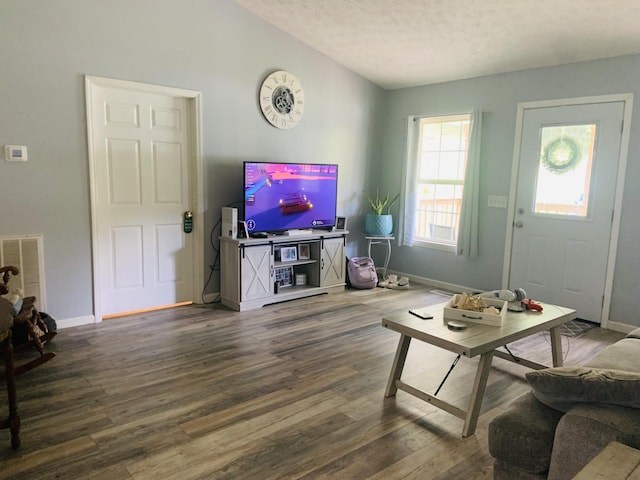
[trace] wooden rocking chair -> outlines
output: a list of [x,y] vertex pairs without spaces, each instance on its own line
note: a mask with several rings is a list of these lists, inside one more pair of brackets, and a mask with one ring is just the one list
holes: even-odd
[[[51,352],[45,353],[44,344],[55,336],[57,332],[48,330],[41,317],[36,306],[36,297],[25,297],[20,310],[13,318],[13,326],[21,326],[25,328],[29,337],[27,342],[14,346],[12,339],[12,326],[10,322],[0,322],[3,326],[0,332],[0,349],[3,353],[5,366],[5,381],[6,379],[9,405],[9,418],[0,421],[0,429],[9,428],[11,432],[11,441],[13,448],[18,448],[20,444],[19,430],[20,426],[20,419],[17,413],[17,406],[15,377],[32,369],[46,362],[55,357],[55,353]],[[18,275],[19,271],[15,266],[0,267],[0,296],[8,293],[9,289],[8,285],[11,275]],[[17,367],[14,362],[14,353],[31,349],[35,348],[40,354],[40,356]],[[2,301],[10,304],[4,297]]]

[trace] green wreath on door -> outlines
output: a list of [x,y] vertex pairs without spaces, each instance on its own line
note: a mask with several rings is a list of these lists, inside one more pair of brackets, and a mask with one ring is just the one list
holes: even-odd
[[560,137],[546,145],[541,160],[544,166],[551,172],[555,174],[563,174],[576,168],[581,160],[580,150],[576,141],[569,137]]

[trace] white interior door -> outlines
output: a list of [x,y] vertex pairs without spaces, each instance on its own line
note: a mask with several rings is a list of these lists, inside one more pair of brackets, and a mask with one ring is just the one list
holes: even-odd
[[512,238],[509,284],[511,288],[524,288],[530,298],[576,309],[579,318],[599,322],[602,316],[606,276],[611,237],[618,167],[620,156],[624,102],[615,102],[529,109],[524,111]]
[[183,232],[184,213],[196,209],[192,204],[192,158],[189,127],[188,100],[181,96],[133,88],[93,84],[88,91],[89,140],[91,151],[93,238],[97,292],[96,299],[102,316],[194,301],[194,234]]

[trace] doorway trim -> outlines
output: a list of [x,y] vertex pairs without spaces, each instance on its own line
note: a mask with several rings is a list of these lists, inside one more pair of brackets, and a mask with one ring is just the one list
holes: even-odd
[[193,230],[193,270],[194,276],[192,297],[194,303],[202,303],[201,294],[204,287],[204,201],[202,139],[202,96],[201,92],[190,90],[89,75],[85,75],[85,92],[89,170],[91,227],[92,242],[94,323],[102,322],[101,288],[100,281],[97,241],[97,216],[96,181],[93,169],[95,154],[92,144],[93,133],[91,120],[93,111],[92,96],[94,86],[114,88],[181,97],[186,99],[188,107],[188,116],[190,152],[189,162],[191,193],[191,203],[194,207],[192,211],[194,215]]
[[628,155],[633,98],[633,94],[616,94],[540,101],[524,102],[517,104],[516,123],[508,205],[505,247],[502,277],[502,288],[507,289],[509,285],[512,247],[513,243],[513,226],[515,217],[516,197],[518,182],[524,115],[527,110],[555,107],[617,102],[624,102],[624,108],[620,149],[619,154],[613,214],[607,264],[605,276],[604,295],[600,323],[603,328],[608,328],[615,264],[619,234],[625,175]]

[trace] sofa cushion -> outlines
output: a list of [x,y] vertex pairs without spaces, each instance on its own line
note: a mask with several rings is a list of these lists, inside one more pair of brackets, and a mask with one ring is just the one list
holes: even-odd
[[588,403],[593,403],[615,405],[632,408],[640,408],[640,374],[618,370],[583,367],[555,367],[527,373],[526,376],[533,389],[533,394],[538,400],[552,408],[564,412],[579,404]]
[[640,343],[638,339],[630,338],[624,338],[609,346],[599,352],[583,365],[587,367],[610,369],[621,370],[631,372],[640,373]]
[[531,393],[529,391],[515,400],[506,411],[493,419],[489,425],[489,449],[493,457],[501,463],[535,474],[543,474],[547,472],[551,458],[553,442],[556,426],[562,417],[562,413],[552,409],[536,400]]

